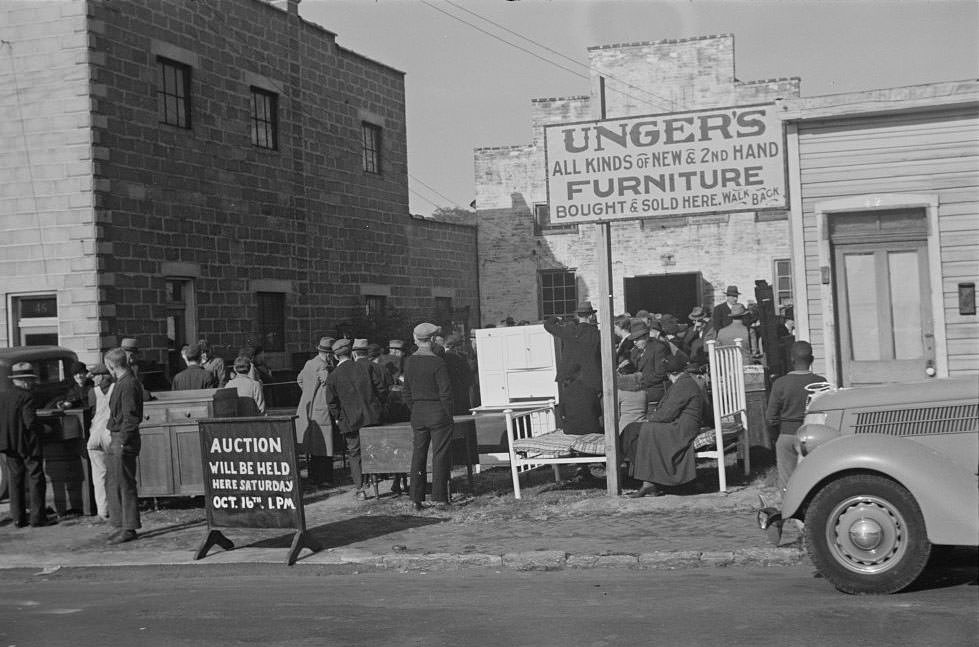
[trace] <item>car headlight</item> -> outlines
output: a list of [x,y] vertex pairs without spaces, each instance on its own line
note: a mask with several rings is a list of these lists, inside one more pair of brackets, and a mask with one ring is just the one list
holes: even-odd
[[826,425],[828,413],[811,413],[806,415],[803,424],[796,433],[795,447],[799,456],[805,457],[819,446],[840,435],[839,430]]
[[803,425],[824,425],[828,417],[828,413],[824,412],[816,412],[812,413],[807,413],[804,418]]

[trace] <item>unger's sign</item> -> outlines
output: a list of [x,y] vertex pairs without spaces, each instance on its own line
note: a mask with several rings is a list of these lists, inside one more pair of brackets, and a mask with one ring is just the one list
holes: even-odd
[[787,208],[783,130],[772,105],[751,106],[545,126],[546,173],[551,223],[558,224],[723,212]]

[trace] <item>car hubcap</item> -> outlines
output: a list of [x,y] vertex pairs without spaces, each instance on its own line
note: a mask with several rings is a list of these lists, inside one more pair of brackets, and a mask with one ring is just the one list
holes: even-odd
[[871,574],[883,572],[897,564],[906,550],[905,521],[898,511],[886,500],[872,496],[856,496],[843,501],[833,509],[826,531],[828,544],[836,560],[851,571],[863,574]]

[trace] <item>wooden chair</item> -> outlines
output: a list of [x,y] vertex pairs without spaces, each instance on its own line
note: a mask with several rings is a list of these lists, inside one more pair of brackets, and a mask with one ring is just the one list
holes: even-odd
[[[707,342],[709,362],[714,422],[714,438],[713,449],[696,451],[696,458],[716,459],[719,482],[719,491],[726,492],[727,487],[724,457],[727,452],[737,449],[738,457],[742,460],[745,476],[750,472],[750,460],[748,448],[746,401],[744,381],[744,357],[741,339],[736,339],[734,345],[721,346],[712,340]],[[732,419],[733,425],[724,425],[724,418]]]

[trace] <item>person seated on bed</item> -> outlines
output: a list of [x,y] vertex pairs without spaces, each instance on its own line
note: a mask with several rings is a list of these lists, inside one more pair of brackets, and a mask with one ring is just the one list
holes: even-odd
[[685,370],[687,359],[682,353],[677,353],[666,360],[666,368],[671,385],[656,410],[649,415],[646,422],[635,422],[628,425],[621,435],[622,455],[629,465],[629,476],[642,481],[642,486],[636,491],[626,496],[633,498],[662,495],[661,486],[678,486],[696,479],[695,453],[693,443],[701,428],[704,399],[703,392],[692,377]]

